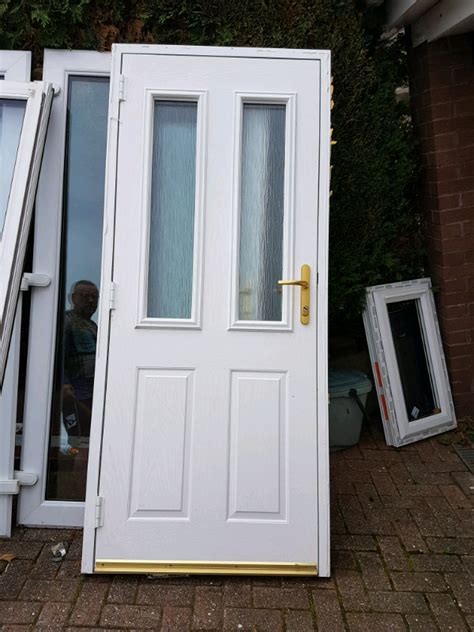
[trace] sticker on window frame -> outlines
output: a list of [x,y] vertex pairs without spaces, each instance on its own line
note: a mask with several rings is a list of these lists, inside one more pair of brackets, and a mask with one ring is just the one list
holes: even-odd
[[11,181],[7,198],[3,228],[0,238],[0,385],[3,381],[21,279],[25,253],[46,133],[53,95],[53,89],[50,84],[43,82],[21,83],[2,81],[0,85],[0,100],[8,99],[26,102],[17,148],[16,159],[12,170]]
[[430,279],[420,279],[411,281],[371,287],[367,288],[367,299],[363,318],[384,431],[387,444],[399,447],[450,430],[457,425]]

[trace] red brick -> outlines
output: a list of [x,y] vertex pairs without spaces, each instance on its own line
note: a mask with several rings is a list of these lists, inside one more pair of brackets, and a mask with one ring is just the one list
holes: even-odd
[[438,628],[431,615],[423,614],[410,614],[405,617],[410,632],[438,632]]
[[36,624],[39,628],[54,629],[58,629],[65,628],[68,620],[70,609],[71,611],[71,605],[67,603],[63,603],[49,602],[44,605]]
[[79,580],[27,580],[20,595],[33,601],[44,601],[69,602],[74,600],[79,586]]
[[255,607],[260,608],[280,608],[303,609],[309,608],[308,595],[305,589],[293,589],[254,587],[253,592],[253,602]]
[[380,612],[389,612],[405,614],[406,613],[418,613],[427,612],[427,607],[424,599],[422,595],[414,592],[370,592],[370,603],[373,611]]
[[136,601],[137,604],[153,605],[190,606],[193,602],[195,589],[193,585],[169,585],[160,583],[159,580],[151,580],[147,583],[139,586]]
[[67,547],[69,542],[73,540],[77,535],[77,531],[70,529],[58,529],[36,528],[25,528],[23,536],[23,540],[26,541],[45,542],[55,544],[62,541]]
[[391,572],[390,576],[394,586],[395,590],[399,591],[422,592],[441,592],[446,591],[447,587],[442,575],[431,572]]
[[122,605],[108,604],[103,607],[99,625],[107,627],[133,628],[136,629],[159,629],[161,617],[161,608],[157,606],[131,605]]
[[191,628],[191,624],[192,612],[191,608],[171,606],[165,606],[163,609],[163,614],[162,625],[159,632],[188,632]]
[[204,630],[220,629],[222,625],[222,618],[223,614],[222,605],[222,590],[219,588],[197,586],[195,595],[193,619],[193,627]]
[[456,538],[453,537],[449,538],[427,538],[426,542],[431,550],[436,553],[463,555],[474,555],[474,539],[470,538]]
[[359,572],[350,570],[338,570],[334,575],[338,589],[342,599],[343,606],[345,610],[362,611],[366,611],[370,610],[369,598],[363,583]]
[[408,523],[395,522],[394,525],[396,531],[402,543],[407,551],[412,552],[418,552],[423,553],[427,552],[427,548],[418,528],[414,522]]
[[41,609],[41,605],[36,603],[16,601],[15,602],[5,601],[0,603],[0,624],[33,624]]
[[29,542],[10,540],[0,540],[0,557],[5,554],[10,554],[14,556],[14,558],[35,560],[39,555],[43,546],[41,542]]
[[283,617],[281,612],[276,610],[255,609],[247,608],[225,608],[224,615],[224,623],[223,628],[224,632],[235,632],[236,630],[240,632],[254,632],[256,629],[259,632],[283,632]]
[[286,632],[313,632],[315,628],[313,624],[312,616],[310,612],[300,611],[289,611],[285,616],[286,628]]
[[446,594],[427,594],[427,598],[436,621],[438,624],[441,630],[451,630],[455,632],[467,631],[461,615],[455,603],[450,595]]
[[350,632],[380,632],[384,630],[392,632],[406,632],[406,627],[402,617],[398,614],[366,613],[347,613],[347,619]]
[[408,558],[401,546],[398,538],[393,536],[379,536],[378,541],[386,567],[390,570],[397,570],[402,571],[408,569]]
[[458,486],[454,485],[441,485],[441,490],[451,506],[456,509],[461,508],[471,508],[472,504],[471,500],[465,496]]
[[231,578],[226,580],[224,587],[223,600],[225,607],[249,607],[252,605],[251,588],[250,583],[246,580]]
[[15,559],[8,564],[5,571],[0,576],[0,600],[6,600],[13,599],[18,596],[28,576],[33,564],[30,560]]
[[454,595],[460,610],[465,613],[474,614],[474,577],[468,573],[446,573],[445,578]]
[[78,597],[70,618],[70,623],[77,626],[86,625],[95,625],[98,623],[103,602],[109,588],[107,583],[86,582],[82,586]]
[[377,553],[367,552],[358,552],[357,555],[358,560],[361,567],[363,580],[366,586],[370,590],[390,590],[391,588],[389,580],[384,568],[381,558]]
[[411,560],[414,570],[424,572],[424,571],[443,572],[459,572],[463,570],[459,560],[455,555],[424,554],[423,555],[412,555]]
[[336,594],[332,591],[313,590],[312,594],[315,610],[318,630],[327,630],[333,632],[343,632],[345,627],[340,606]]

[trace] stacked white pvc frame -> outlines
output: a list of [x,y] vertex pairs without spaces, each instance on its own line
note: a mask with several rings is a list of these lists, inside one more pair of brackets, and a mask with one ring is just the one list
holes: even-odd
[[54,100],[36,202],[33,271],[47,275],[52,279],[49,287],[32,289],[28,359],[25,391],[24,430],[21,465],[23,470],[37,473],[38,481],[34,487],[23,488],[19,499],[18,523],[30,526],[55,526],[82,527],[84,518],[84,502],[46,500],[46,482],[54,376],[55,351],[60,283],[61,235],[63,208],[63,189],[69,76],[109,77],[111,58],[109,53],[83,51],[44,50],[43,78],[59,88],[59,93]]
[[[367,302],[363,316],[374,378],[386,441],[388,445],[399,447],[456,428],[456,419],[444,354],[430,279],[426,278],[417,280],[377,286],[367,288]],[[424,340],[425,353],[434,392],[440,412],[415,420],[409,420],[408,417],[389,319],[387,304],[408,300],[418,300],[418,310],[421,330]]]
[[[16,424],[18,380],[20,345],[21,306],[21,293],[17,305],[16,316],[11,339],[3,386],[0,395],[0,480],[7,480],[12,479],[14,474],[14,457]],[[23,51],[0,51],[0,76],[2,80],[13,81],[29,81],[31,72],[31,53]],[[10,537],[11,533],[12,505],[12,494],[0,495],[0,537]]]

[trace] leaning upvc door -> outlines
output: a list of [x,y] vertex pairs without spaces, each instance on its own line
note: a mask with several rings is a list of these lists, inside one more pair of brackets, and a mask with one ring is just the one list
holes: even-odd
[[[3,385],[0,394],[0,483],[10,481],[12,488],[5,484],[4,493],[0,492],[0,537],[9,537],[11,533],[12,513],[12,496],[18,492],[17,486],[12,480],[14,476],[14,457],[16,432],[17,398],[20,349],[21,303],[21,295],[18,301]],[[31,53],[24,51],[0,51],[0,80],[15,81],[29,81],[31,69]]]
[[1,436],[0,463],[0,527],[2,535],[9,535],[11,514],[11,495],[19,492],[21,483],[35,484],[36,476],[27,474],[13,473],[16,404],[21,308],[19,302],[24,260],[38,177],[53,94],[53,89],[50,84],[39,82],[28,83],[24,82],[0,81],[0,393]]
[[113,52],[101,306],[86,512],[86,531],[83,568],[87,572],[245,573],[252,574],[328,574],[328,507],[326,345],[326,259],[329,144],[329,56],[327,52],[137,46],[120,45]]

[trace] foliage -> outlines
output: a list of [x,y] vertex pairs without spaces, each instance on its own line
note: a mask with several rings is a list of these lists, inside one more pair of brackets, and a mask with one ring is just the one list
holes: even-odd
[[39,76],[43,47],[108,50],[113,42],[146,42],[182,44],[331,49],[335,89],[333,117],[334,135],[337,140],[332,156],[333,164],[330,233],[330,308],[333,316],[352,317],[361,311],[365,286],[420,276],[423,257],[420,220],[415,197],[416,159],[412,135],[405,105],[396,102],[395,89],[405,80],[406,62],[402,40],[384,41],[380,39],[380,15],[359,5],[357,0],[193,0],[0,0],[0,48],[32,49]]

